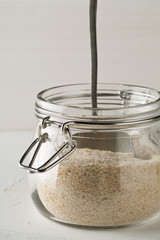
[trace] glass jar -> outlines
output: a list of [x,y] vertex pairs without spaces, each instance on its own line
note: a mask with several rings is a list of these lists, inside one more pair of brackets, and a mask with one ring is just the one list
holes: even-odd
[[[54,87],[43,91],[38,94],[35,107],[36,113],[39,123],[34,136],[35,140],[23,156],[20,162],[21,166],[29,170],[29,175],[32,199],[36,206],[42,214],[50,219],[72,224],[91,226],[116,227],[127,226],[145,221],[158,215],[160,208],[160,93],[156,90],[144,87],[130,85],[110,84],[98,84],[98,90],[97,94],[98,104],[98,108],[94,110],[91,106],[91,93],[90,84],[74,84],[64,86]],[[26,156],[29,154],[29,159],[26,164]]]

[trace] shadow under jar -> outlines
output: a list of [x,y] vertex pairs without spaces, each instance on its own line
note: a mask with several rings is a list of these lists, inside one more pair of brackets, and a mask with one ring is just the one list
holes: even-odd
[[[98,84],[97,100],[98,104],[98,108],[93,111],[91,104],[90,84],[74,84],[51,88],[43,91],[38,94],[35,108],[37,117],[39,121],[35,136],[41,143],[35,155],[35,159],[30,163],[28,168],[21,162],[22,166],[30,170],[29,177],[33,201],[42,214],[51,219],[66,223],[89,226],[122,227],[142,222],[157,216],[160,209],[160,93],[156,90],[144,87],[128,85],[112,84]],[[44,135],[45,139],[41,140]]]

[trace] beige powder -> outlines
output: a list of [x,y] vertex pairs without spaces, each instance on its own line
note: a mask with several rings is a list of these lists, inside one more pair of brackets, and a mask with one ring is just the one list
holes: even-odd
[[108,151],[104,151],[85,149],[77,149],[73,154],[47,173],[37,174],[37,184],[39,196],[45,208],[57,218],[72,223],[90,225],[96,225],[100,226],[104,225],[109,226],[121,225],[143,220],[155,214],[160,208],[160,156],[153,156],[148,160],[134,158],[133,153],[115,153]]

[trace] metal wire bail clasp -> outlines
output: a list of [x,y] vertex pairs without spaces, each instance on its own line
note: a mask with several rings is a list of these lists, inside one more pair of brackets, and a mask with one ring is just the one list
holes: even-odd
[[[65,129],[63,126],[65,125],[61,123],[56,121],[52,121],[51,122],[50,117],[47,117],[43,119],[42,122],[39,126],[39,135],[31,144],[21,158],[19,163],[21,167],[28,170],[33,173],[44,172],[48,171],[67,157],[75,150],[76,146],[76,142],[72,140],[72,136],[68,126],[66,124]],[[59,127],[61,127],[61,131],[65,134],[67,134],[68,141],[64,143],[63,144],[57,152],[47,160],[46,161],[44,164],[38,167],[37,168],[33,167],[38,153],[41,147],[41,145],[48,141],[49,141],[49,137],[48,133],[43,133],[42,135],[42,129],[44,129],[53,124],[56,125]],[[35,146],[37,144],[38,144],[30,161],[28,165],[25,165],[24,162],[26,158],[31,151]],[[66,148],[68,150],[63,156],[63,152]],[[59,157],[58,159],[56,158]]]

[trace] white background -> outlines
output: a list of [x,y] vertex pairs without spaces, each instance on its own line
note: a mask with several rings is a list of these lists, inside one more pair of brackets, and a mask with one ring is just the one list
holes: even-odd
[[[49,87],[69,83],[86,82],[90,82],[90,56],[88,22],[88,10],[89,0],[0,0],[0,84],[1,88],[0,101],[0,130],[32,130],[35,124],[34,109],[34,104],[36,95],[39,91]],[[114,82],[138,84],[160,89],[160,0],[98,0],[98,39],[99,61],[99,82]]]

